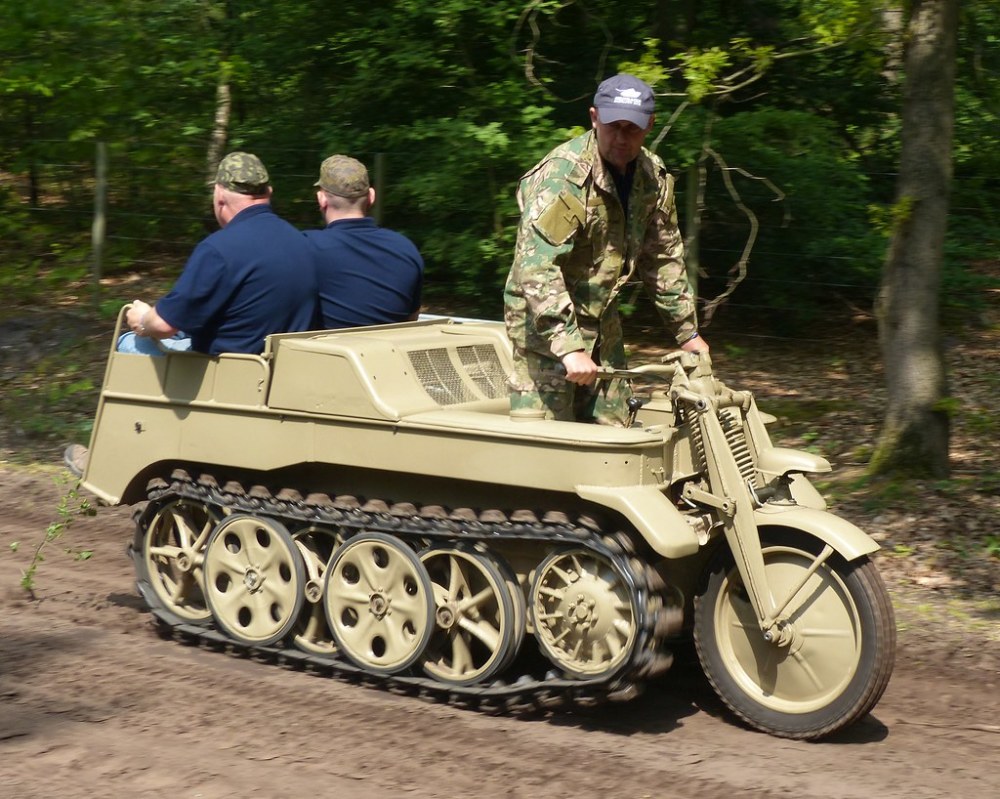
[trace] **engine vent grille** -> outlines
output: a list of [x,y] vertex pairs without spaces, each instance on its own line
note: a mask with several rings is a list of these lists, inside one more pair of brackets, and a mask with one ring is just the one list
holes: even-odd
[[495,349],[489,345],[468,345],[452,349],[444,348],[411,351],[407,353],[416,377],[428,395],[440,405],[445,406],[485,399],[496,399],[507,396],[506,373]]
[[486,399],[497,399],[505,397],[510,393],[507,384],[507,376],[496,350],[490,345],[471,345],[457,348],[457,353],[463,368]]

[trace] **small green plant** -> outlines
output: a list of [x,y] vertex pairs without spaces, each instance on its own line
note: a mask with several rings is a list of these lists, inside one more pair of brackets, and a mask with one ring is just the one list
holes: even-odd
[[951,417],[955,416],[959,411],[961,407],[960,401],[954,397],[944,397],[933,403],[931,410],[935,412],[941,412],[946,414]]
[[985,550],[988,556],[1000,559],[1000,536],[996,535],[989,535],[986,537]]
[[900,557],[908,557],[913,555],[916,551],[915,547],[905,544],[898,544],[893,546],[892,551],[893,555]]
[[[34,600],[35,579],[38,568],[44,560],[43,548],[57,540],[69,529],[77,516],[93,516],[96,511],[92,504],[78,492],[79,482],[63,494],[57,507],[58,519],[49,524],[42,539],[38,544],[28,565],[22,572],[20,584]],[[93,555],[91,550],[82,550],[73,556],[78,560],[87,560]],[[14,542],[10,547],[15,552],[20,543]],[[56,478],[57,483],[64,483],[64,478]],[[71,548],[64,550],[70,554],[74,554]]]
[[995,438],[1000,426],[997,421],[994,413],[983,411],[972,411],[964,417],[964,422],[970,432],[978,436],[985,438]]

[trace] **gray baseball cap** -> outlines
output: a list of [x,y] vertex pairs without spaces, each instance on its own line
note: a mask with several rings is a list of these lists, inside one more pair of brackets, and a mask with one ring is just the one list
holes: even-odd
[[653,90],[649,85],[632,75],[625,73],[621,73],[602,82],[595,93],[593,104],[600,122],[609,123],[623,120],[631,122],[644,129],[649,125],[650,119],[655,111],[655,102]]
[[337,154],[329,157],[322,162],[319,179],[314,185],[331,194],[351,199],[366,196],[370,187],[368,172],[365,166],[359,161],[353,158]]
[[269,175],[263,164],[257,156],[250,153],[237,151],[227,154],[219,164],[216,175],[215,183],[226,189],[237,193],[254,196],[266,194],[269,186]]

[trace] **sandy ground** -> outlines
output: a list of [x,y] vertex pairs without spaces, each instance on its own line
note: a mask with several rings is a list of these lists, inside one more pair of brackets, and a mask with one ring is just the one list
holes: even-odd
[[[205,799],[323,795],[371,799],[386,797],[670,797],[674,799],[721,797],[995,798],[1000,792],[995,754],[1000,740],[1000,653],[994,641],[975,642],[956,632],[946,636],[903,625],[895,674],[873,716],[822,744],[790,742],[744,729],[723,709],[701,675],[691,653],[682,649],[673,669],[631,704],[609,706],[586,715],[556,714],[525,718],[494,717],[191,647],[159,637],[136,593],[125,547],[132,530],[128,508],[101,508],[96,517],[78,519],[59,541],[49,546],[36,578],[34,600],[19,585],[21,573],[55,513],[61,490],[51,475],[0,470],[0,796],[23,799],[129,797]],[[90,560],[76,560],[66,549],[93,551]]]

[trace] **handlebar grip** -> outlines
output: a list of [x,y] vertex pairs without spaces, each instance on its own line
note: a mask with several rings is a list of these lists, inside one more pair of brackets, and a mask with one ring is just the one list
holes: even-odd
[[690,405],[700,412],[707,410],[709,405],[708,401],[702,396],[687,389],[678,388],[671,391],[671,398],[677,401],[685,403]]

